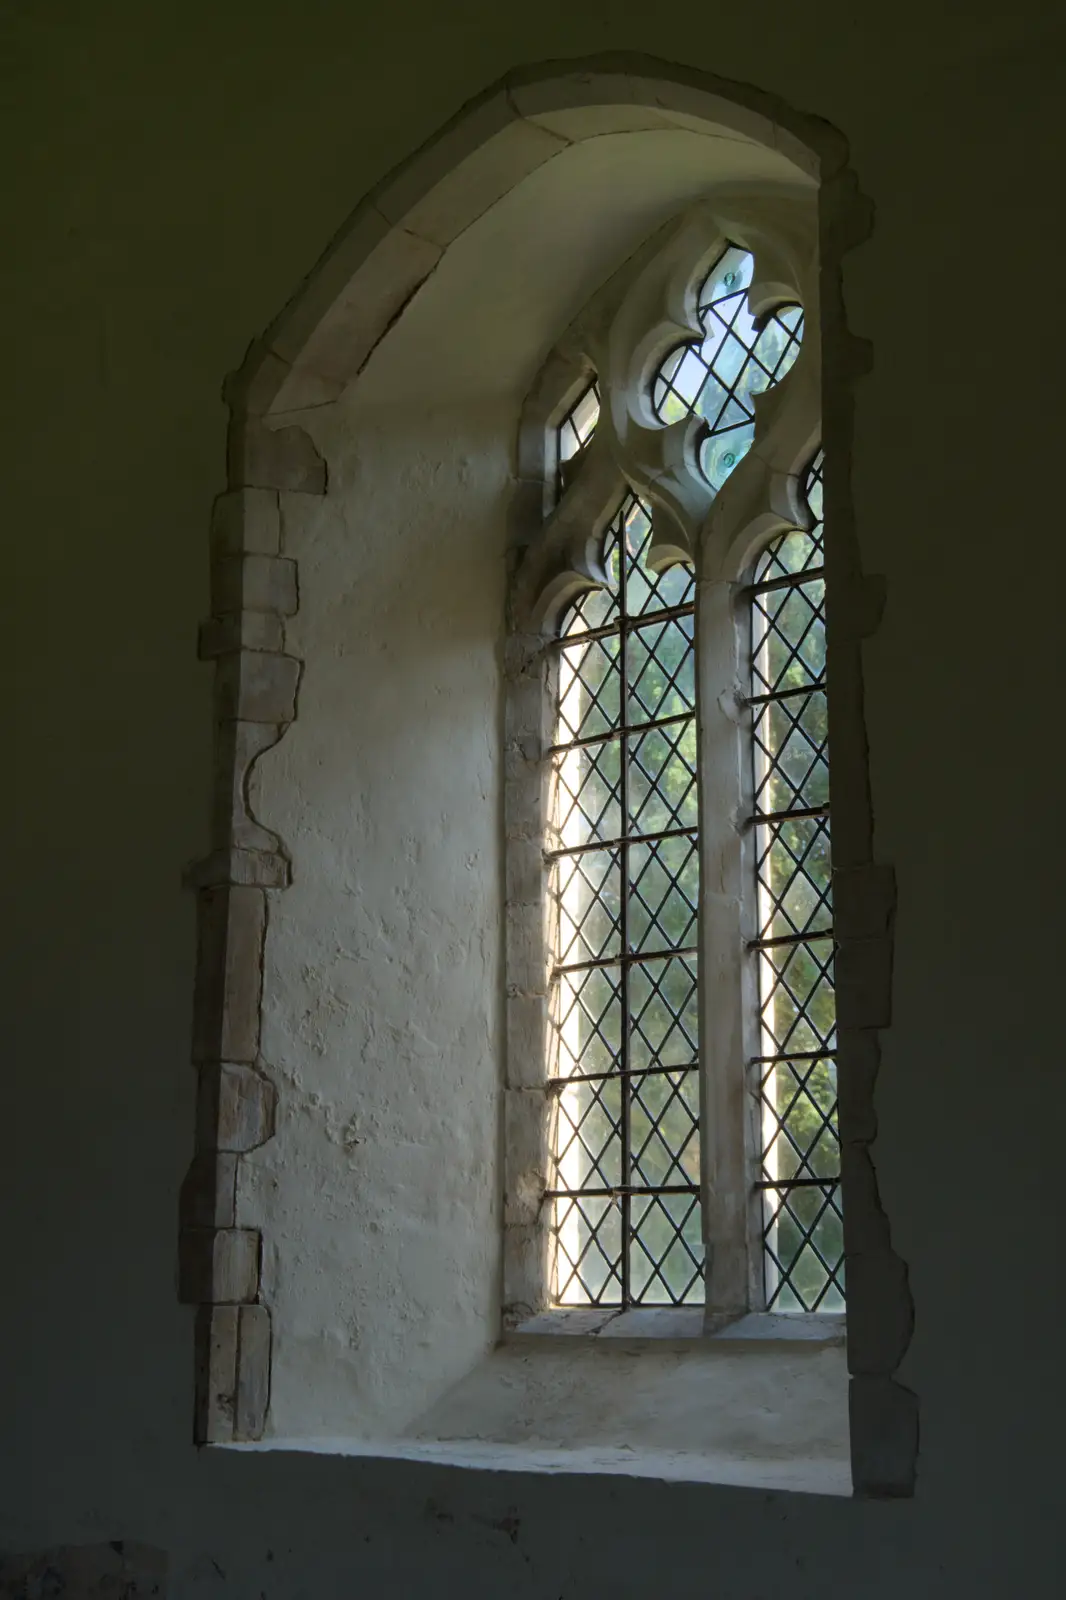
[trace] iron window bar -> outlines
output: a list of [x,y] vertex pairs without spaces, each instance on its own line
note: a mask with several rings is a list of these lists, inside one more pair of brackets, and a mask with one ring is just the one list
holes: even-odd
[[622,722],[606,731],[576,737],[572,740],[552,745],[546,750],[549,756],[565,754],[571,750],[585,748],[597,744],[615,741],[622,735],[641,735],[645,732],[692,721],[692,713],[676,713],[664,718],[634,723]]
[[620,951],[616,954],[591,958],[579,962],[554,964],[552,968],[553,975],[565,975],[569,973],[595,970],[630,964],[644,964],[651,961],[697,957],[698,946],[693,945],[681,948],[669,947],[659,950],[639,951]]
[[[596,839],[581,845],[562,847],[544,852],[544,858],[548,862],[601,850],[608,851],[619,846],[621,842],[620,838]],[[629,836],[629,844],[647,844],[677,838],[687,837],[695,839],[698,835],[698,829],[694,826],[684,826],[650,833],[636,834]]]
[[808,582],[825,581],[825,567],[823,563],[819,565],[802,569],[794,573],[782,574],[775,578],[763,580],[743,586],[740,591],[740,599],[749,600],[760,595],[795,586],[797,582]]

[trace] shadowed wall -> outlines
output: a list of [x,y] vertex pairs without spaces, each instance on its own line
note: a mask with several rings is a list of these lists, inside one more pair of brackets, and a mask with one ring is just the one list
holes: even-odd
[[[682,0],[668,13],[630,5],[438,8],[403,0],[382,13],[333,1],[148,7],[21,5],[8,12],[4,152],[12,172],[5,257],[7,524],[20,586],[10,625],[21,705],[8,789],[18,791],[20,835],[8,865],[17,1047],[7,1088],[5,1440],[0,1543],[17,1551],[127,1538],[166,1550],[177,1594],[396,1593],[642,1596],[669,1575],[670,1594],[838,1596],[1051,1594],[1060,1368],[1052,1266],[1060,1246],[1055,1175],[1063,1091],[1054,1045],[1057,863],[1048,770],[1062,544],[1053,502],[1063,338],[1053,299],[1061,255],[1048,213],[1057,184],[1063,38],[1044,4],[894,5],[860,15],[840,0],[716,10]],[[516,62],[633,48],[759,84],[841,127],[877,214],[873,239],[848,259],[849,323],[874,344],[875,368],[859,395],[854,493],[866,570],[888,576],[887,618],[865,657],[878,853],[899,876],[894,1025],[885,1036],[877,1162],[897,1247],[910,1265],[919,1320],[903,1376],[923,1401],[918,1497],[909,1505],[858,1505],[733,1491],[504,1477],[361,1461],[197,1455],[189,1443],[191,1314],[175,1303],[173,1239],[177,1189],[190,1151],[194,1077],[188,1061],[194,909],[179,888],[180,867],[206,844],[210,674],[194,660],[195,623],[207,610],[207,514],[223,479],[224,419],[218,388],[364,191],[483,86]]]

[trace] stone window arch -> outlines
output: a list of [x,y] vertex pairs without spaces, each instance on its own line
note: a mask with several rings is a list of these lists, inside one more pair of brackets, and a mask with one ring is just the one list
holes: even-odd
[[[358,1339],[374,1344],[373,1319],[405,1295],[427,1316],[396,1255],[376,1301],[364,1299],[346,1350],[329,1346],[336,1329],[297,1326],[312,1279],[327,1297],[358,1278],[359,1249],[387,1255],[390,1218],[352,1211],[347,1194],[315,1187],[322,1150],[348,1174],[371,1168],[379,1150],[359,1115],[359,1096],[379,1066],[356,1048],[354,1023],[338,1056],[330,1030],[307,885],[323,868],[314,825],[273,803],[281,791],[317,806],[330,744],[319,739],[330,677],[316,653],[323,616],[322,552],[338,549],[337,516],[376,470],[359,386],[416,337],[435,307],[458,304],[509,229],[543,230],[575,172],[601,200],[572,215],[573,271],[550,287],[540,324],[500,340],[514,372],[533,372],[548,321],[564,327],[634,248],[725,184],[788,178],[819,195],[821,344],[832,379],[823,414],[827,460],[827,562],[833,594],[834,782],[844,802],[834,822],[845,1210],[847,1220],[852,1477],[860,1492],[906,1492],[914,1470],[914,1400],[893,1377],[910,1335],[905,1269],[892,1252],[869,1157],[878,1029],[888,1023],[892,874],[874,862],[861,717],[861,643],[880,617],[881,588],[859,570],[847,482],[853,385],[868,355],[846,329],[840,288],[842,251],[867,228],[867,214],[835,132],[758,92],[634,56],[512,73],[474,102],[365,200],[230,381],[229,481],[212,514],[212,615],[201,631],[200,656],[215,663],[216,776],[211,853],[189,873],[199,927],[193,1054],[200,1082],[196,1153],[183,1189],[179,1291],[196,1316],[196,1437],[205,1444],[291,1437],[295,1400],[313,1394],[320,1371],[352,1373]],[[551,495],[541,458],[532,472],[525,443],[589,377],[564,350],[564,382],[553,383],[551,361],[526,412],[506,494],[516,564]],[[654,491],[662,538],[687,552],[696,520],[689,482],[649,450],[651,429],[625,417],[626,448]],[[377,1419],[359,1449],[440,1457],[445,1436]],[[481,1240],[475,1272],[486,1306],[468,1346],[490,1352],[500,1329],[485,1286],[499,1281],[498,1232]],[[470,381],[475,339],[447,349],[450,400]],[[507,1004],[498,1012],[509,1058],[516,1034],[537,1026],[536,1007]],[[452,1232],[501,1221],[494,1182],[487,1181],[476,1222],[460,1217]],[[773,515],[795,515],[793,479],[781,472],[770,481]],[[710,517],[706,537],[725,561],[739,557],[730,528]],[[627,186],[602,182],[617,139],[626,139]],[[398,546],[391,532],[375,545],[376,581],[384,583]],[[336,1002],[342,1030],[351,1023],[352,998],[376,993],[371,975]],[[598,492],[593,451],[565,500]],[[562,600],[566,567],[538,588],[538,606]],[[427,1365],[424,1398],[462,1376],[455,1369],[435,1380]],[[418,1043],[405,1020],[397,1053],[408,1064]],[[488,1174],[496,1157],[490,1142],[467,1153]],[[501,924],[523,864],[509,860]],[[357,1106],[329,1101],[340,1073]],[[507,644],[507,673],[521,675],[521,645]],[[370,1002],[358,1005],[360,1029],[381,1021]],[[359,859],[355,825],[344,842],[345,862]],[[308,958],[292,966],[298,924]],[[455,484],[469,483],[469,463],[455,461]],[[480,942],[488,951],[498,931],[487,924]],[[387,670],[376,682],[397,693]],[[408,840],[413,861],[425,842]]]

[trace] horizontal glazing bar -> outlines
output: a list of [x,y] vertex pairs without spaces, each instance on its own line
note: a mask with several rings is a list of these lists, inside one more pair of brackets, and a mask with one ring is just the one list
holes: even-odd
[[547,755],[552,756],[596,744],[602,744],[629,734],[638,734],[642,736],[654,730],[684,722],[694,720],[695,711],[691,710],[666,717],[633,724],[627,723],[617,723],[605,732],[581,737],[568,742],[553,745],[548,748]]
[[841,1180],[840,1175],[828,1178],[820,1178],[766,1179],[757,1181],[754,1186],[757,1190],[784,1191],[799,1188],[812,1188],[831,1189],[839,1186]]
[[694,614],[694,601],[682,605],[651,612],[626,615],[614,622],[598,628],[571,634],[560,635],[549,642],[552,647],[562,649],[578,645],[583,645],[616,635],[629,633],[647,626]]
[[825,677],[822,676],[802,686],[747,696],[744,703],[750,706],[760,706],[825,691],[827,686]]
[[545,1088],[549,1093],[561,1090],[571,1084],[612,1079],[627,1079],[632,1080],[656,1075],[677,1074],[698,1070],[698,1062],[692,1061],[676,1065],[657,1065],[640,1068],[626,1069],[620,1068],[590,1073],[575,1073],[569,1076],[549,1078],[545,1082]]
[[548,1189],[544,1191],[544,1198],[551,1199],[612,1198],[625,1195],[639,1197],[647,1195],[674,1194],[699,1195],[700,1191],[698,1184],[677,1184],[673,1185],[647,1186],[621,1185],[611,1187],[593,1187],[582,1189]]
[[837,1052],[833,1047],[820,1050],[803,1052],[799,1051],[792,1051],[770,1054],[752,1056],[748,1058],[749,1065],[784,1063],[796,1061],[834,1060]]
[[797,807],[782,811],[766,813],[756,813],[748,819],[746,826],[769,825],[790,820],[829,817],[830,809],[828,805],[803,808]]
[[830,940],[834,937],[832,928],[822,930],[816,930],[753,940],[748,942],[747,947],[749,951],[763,950],[781,946],[792,946],[821,941]]
[[759,594],[790,587],[795,587],[808,582],[825,579],[825,565],[820,565],[795,574],[785,575],[746,587],[742,592],[741,598],[749,598]]
[[624,835],[601,840],[597,839],[585,844],[544,852],[545,860],[552,861],[567,857],[584,854],[594,851],[618,849],[622,845],[637,845],[656,842],[677,837],[695,837],[699,833],[696,826],[670,829],[659,832]]
[[658,951],[636,952],[625,952],[571,964],[557,966],[553,968],[553,976],[558,976],[573,972],[620,965],[641,964],[651,961],[695,956],[699,953],[697,945],[678,948],[669,948]]

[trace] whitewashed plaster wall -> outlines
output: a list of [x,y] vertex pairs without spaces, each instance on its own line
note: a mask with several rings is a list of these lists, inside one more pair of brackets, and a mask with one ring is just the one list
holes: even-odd
[[498,1148],[501,972],[500,679],[512,410],[469,402],[459,410],[374,403],[386,348],[338,404],[300,417],[328,463],[329,495],[285,497],[284,552],[298,560],[301,602],[287,644],[304,662],[297,723],[253,771],[255,813],[285,840],[293,860],[293,887],[272,897],[265,961],[263,1059],[279,1090],[278,1135],[251,1158],[239,1201],[241,1224],[265,1230],[264,1286],[276,1327],[270,1424],[272,1434],[378,1434],[401,1428],[473,1365],[497,1336],[500,1304]]

